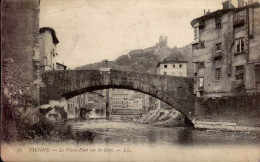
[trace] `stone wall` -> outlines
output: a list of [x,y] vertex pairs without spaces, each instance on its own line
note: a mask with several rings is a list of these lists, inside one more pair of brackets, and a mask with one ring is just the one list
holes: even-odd
[[48,103],[49,100],[53,100],[61,98],[62,96],[68,99],[72,97],[86,92],[91,91],[102,89],[113,88],[126,89],[138,91],[152,96],[157,98],[163,101],[172,106],[184,114],[192,116],[194,108],[193,82],[193,78],[183,77],[178,77],[159,75],[153,75],[145,73],[138,73],[132,72],[111,70],[110,73],[102,73],[96,70],[71,70],[67,71],[52,71],[44,73],[42,76],[45,87],[41,87],[41,104]]
[[25,0],[21,1],[15,0],[4,0],[0,2],[2,11],[1,13],[2,27],[1,34],[2,40],[2,58],[1,63],[6,58],[10,58],[14,60],[15,63],[21,70],[30,83],[33,83],[34,77],[34,71],[33,58],[32,60],[33,55],[33,51],[32,49],[34,44],[37,39],[39,27],[39,16],[40,4],[39,0]]
[[207,99],[198,98],[196,102],[195,119],[195,121],[204,122],[214,122],[229,123],[233,123],[240,126],[260,127],[260,118],[259,120],[260,112],[260,99],[259,101],[260,96],[259,95],[255,95],[253,96],[236,96],[223,98]]

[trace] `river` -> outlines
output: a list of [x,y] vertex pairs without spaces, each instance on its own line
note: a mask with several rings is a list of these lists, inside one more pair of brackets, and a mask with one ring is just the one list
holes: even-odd
[[211,130],[206,130],[196,129],[185,127],[172,127],[174,128],[157,127],[150,125],[137,123],[115,119],[112,118],[111,120],[99,119],[95,119],[76,121],[71,120],[66,123],[71,126],[73,131],[83,131],[87,130],[96,133],[91,143],[96,144],[134,144],[175,145],[217,145],[221,145],[225,144],[232,145],[240,144],[259,145],[260,143],[260,132],[231,131]]
[[1,146],[2,150],[1,155],[5,155],[4,159],[11,161],[99,161],[194,161],[198,162],[203,161],[259,161],[260,157],[259,151],[260,139],[260,132],[227,131],[213,130],[202,130],[185,127],[178,127],[168,128],[136,123],[116,118],[112,118],[111,120],[101,119],[77,120],[68,120],[66,124],[71,126],[70,131],[76,134],[75,138],[60,141],[52,140],[43,141],[39,140],[35,141],[35,139],[9,145],[7,144]]

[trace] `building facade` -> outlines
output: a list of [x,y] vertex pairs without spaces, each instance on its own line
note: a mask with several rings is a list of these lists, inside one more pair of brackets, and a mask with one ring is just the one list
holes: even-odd
[[39,31],[39,41],[40,47],[39,45],[40,58],[41,70],[43,71],[56,70],[56,58],[58,55],[56,47],[59,42],[59,41],[56,35],[55,30],[49,27],[41,27]]
[[194,40],[192,43],[192,51],[194,67],[194,92],[197,97],[194,121],[230,123],[233,123],[233,126],[239,125],[246,126],[259,126],[260,122],[259,118],[260,112],[259,92],[260,74],[259,70],[260,66],[260,4],[251,0],[246,3],[242,0],[238,0],[238,7],[236,8],[228,1],[223,2],[223,8],[214,12],[207,12],[202,16],[193,20],[191,24],[194,29]]
[[[187,61],[177,60],[166,60],[166,59],[163,61],[158,63],[157,66],[157,74],[162,75],[168,75],[182,77],[187,77]],[[157,109],[164,108],[172,108],[169,105],[159,100],[157,100],[156,103],[156,107]]]
[[2,56],[1,63],[3,63],[2,61],[9,58],[13,60],[15,65],[19,67],[23,73],[24,77],[28,80],[31,86],[29,87],[33,92],[32,96],[34,100],[39,100],[39,93],[37,85],[33,84],[34,81],[37,80],[38,75],[37,68],[35,67],[33,59],[34,55],[33,48],[37,42],[39,27],[40,0],[28,0],[26,1],[1,1],[1,44],[2,44],[1,48],[1,52]]
[[106,102],[103,89],[98,91],[90,92],[89,92],[76,96],[73,97],[67,100],[67,103],[65,107],[65,111],[68,113],[68,117],[71,118],[73,118],[78,117],[81,108],[94,109],[98,109],[102,110],[105,109],[106,103]]
[[163,75],[180,76],[186,77],[187,75],[187,61],[173,60],[165,60],[163,61],[159,63],[158,62],[157,69],[157,74]]
[[144,108],[143,104],[144,106],[143,100],[143,96],[139,94],[138,94],[134,95],[135,96],[129,98],[128,101],[128,109],[137,109],[142,110]]
[[112,89],[111,92],[110,98],[111,104],[111,108],[115,110],[116,109],[124,109],[141,110],[149,107],[149,96],[145,94],[128,90]]
[[258,2],[250,3],[245,6],[241,0],[238,0],[239,7],[235,9],[229,1],[223,2],[223,9],[210,13],[206,13],[204,16],[194,19],[191,23],[194,29],[194,40],[192,44],[193,63],[194,63],[195,87],[194,91],[198,97],[202,96],[207,97],[217,97],[239,95],[242,93],[246,93],[250,94],[259,92],[260,75],[259,71],[260,65],[260,26],[259,22],[260,14],[260,7]]
[[129,93],[126,92],[128,91],[122,90],[112,90],[111,95],[111,103],[112,109],[128,109],[128,103]]

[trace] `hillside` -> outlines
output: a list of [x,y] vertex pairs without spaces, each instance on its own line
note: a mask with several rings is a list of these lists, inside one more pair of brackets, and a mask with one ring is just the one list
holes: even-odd
[[[170,48],[165,44],[161,44],[160,42],[155,45],[155,46],[144,49],[133,50],[128,53],[129,54],[122,55],[119,57],[114,61],[109,61],[107,62],[107,66],[113,69],[118,70],[136,71],[141,72],[145,72],[155,74],[156,72],[156,68],[157,64],[165,59],[175,59],[188,61],[188,76],[192,76],[193,72],[192,67],[191,57],[192,59],[191,50],[191,45],[188,45],[181,48],[177,48],[176,45],[174,48]],[[106,60],[97,63],[89,64],[79,67],[75,68],[78,69],[84,69],[88,70],[92,69],[99,70],[100,67],[105,67],[106,65]]]

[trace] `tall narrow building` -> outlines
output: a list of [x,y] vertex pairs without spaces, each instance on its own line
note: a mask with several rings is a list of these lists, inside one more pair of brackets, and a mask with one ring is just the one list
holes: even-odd
[[[248,1],[247,5],[242,0],[238,0],[238,8],[235,8],[230,1],[223,2],[223,8],[214,12],[209,12],[200,17],[193,19],[191,24],[194,29],[194,40],[192,43],[192,51],[194,67],[194,73],[195,77],[194,81],[194,92],[198,98],[198,104],[196,109],[197,113],[196,120],[205,120],[205,118],[211,121],[232,122],[239,123],[243,125],[255,125],[259,120],[255,115],[260,113],[259,99],[260,85],[260,22],[258,21],[260,18],[260,3]],[[240,121],[234,120],[240,117]],[[247,120],[253,118],[255,120]]]

